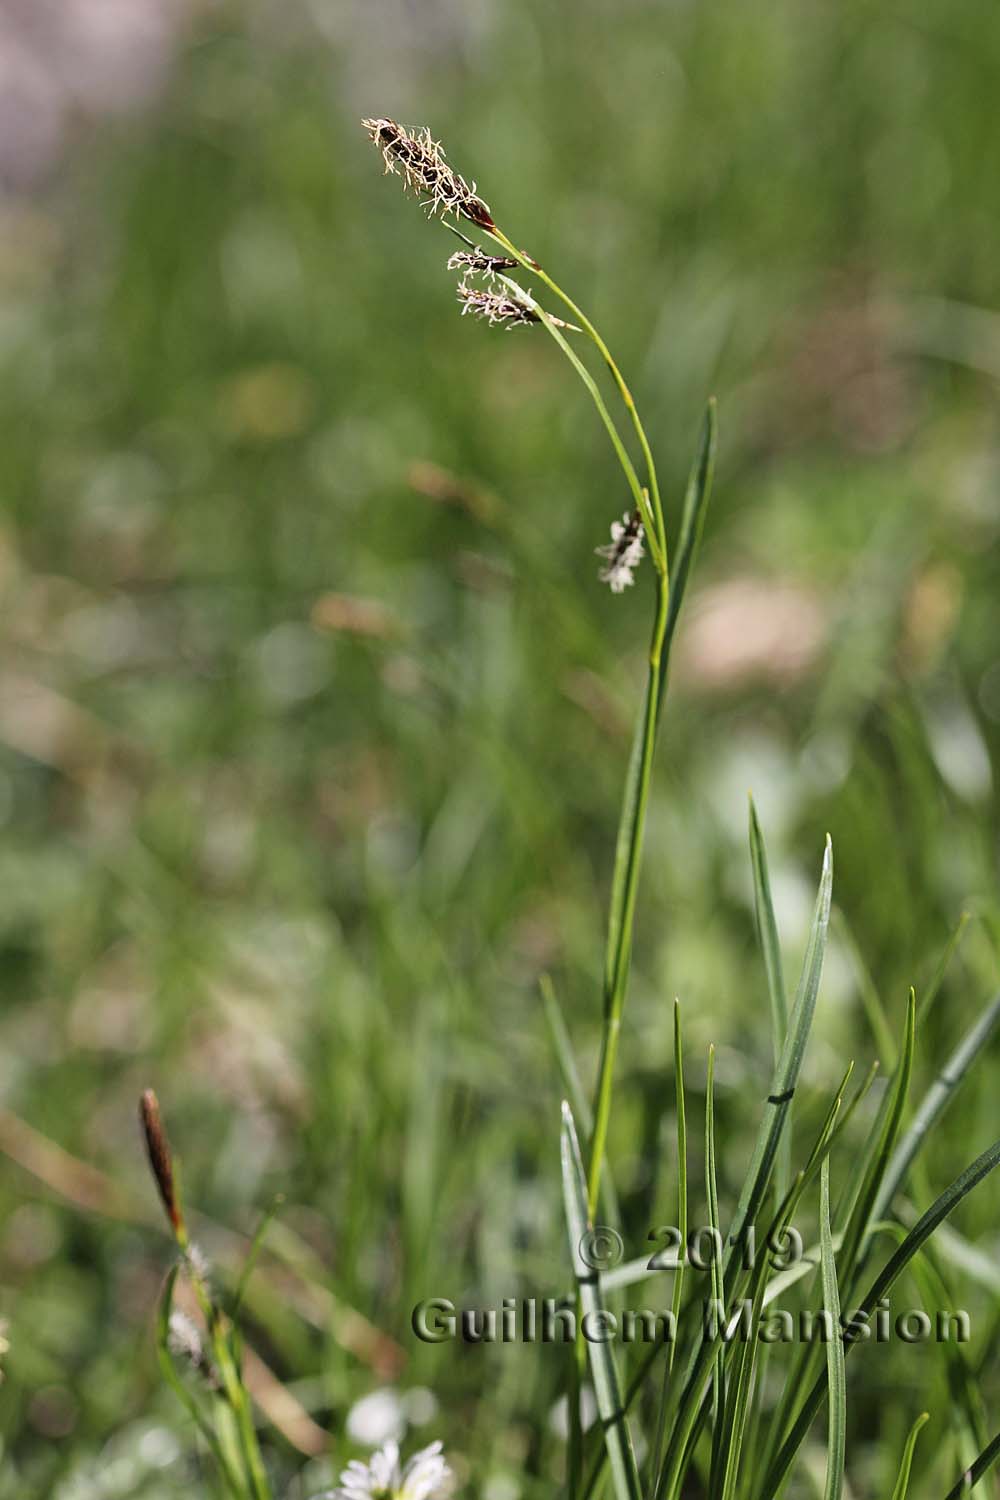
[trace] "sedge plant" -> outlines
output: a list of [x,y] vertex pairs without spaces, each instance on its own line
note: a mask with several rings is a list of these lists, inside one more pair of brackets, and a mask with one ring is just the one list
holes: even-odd
[[[709,400],[683,500],[669,524],[651,445],[632,393],[601,332],[554,276],[503,228],[478,190],[455,171],[428,130],[413,131],[386,117],[362,122],[386,165],[460,243],[448,259],[462,312],[504,329],[543,327],[588,393],[619,464],[628,504],[600,552],[600,578],[617,594],[648,576],[651,612],[645,678],[621,804],[607,924],[598,1066],[588,1097],[553,985],[543,983],[544,1006],[564,1091],[560,1137],[563,1202],[576,1295],[577,1336],[567,1368],[569,1420],[563,1491],[568,1500],[591,1500],[611,1489],[615,1500],[774,1500],[800,1472],[829,1500],[847,1493],[850,1359],[904,1272],[931,1298],[947,1284],[931,1241],[955,1209],[1000,1165],[1000,1139],[987,1147],[945,1187],[933,1190],[919,1158],[929,1136],[1000,1023],[1000,999],[986,1005],[922,1098],[911,1097],[920,1026],[934,996],[909,996],[898,1039],[887,1016],[880,1018],[885,1084],[873,1110],[878,1063],[857,1083],[849,1064],[801,1152],[793,1130],[793,1110],[820,991],[831,913],[834,854],[826,843],[805,955],[795,991],[787,986],[763,832],[750,804],[749,849],[762,977],[769,999],[774,1072],[758,1103],[748,1161],[734,1205],[719,1199],[713,1053],[709,1053],[703,1129],[707,1214],[701,1231],[712,1252],[695,1263],[688,1234],[690,1126],[680,1006],[674,1005],[677,1254],[599,1271],[585,1252],[599,1221],[618,1214],[608,1154],[618,1054],[628,991],[648,806],[674,636],[700,539],[716,461],[716,413]],[[161,1318],[161,1359],[217,1462],[227,1493],[259,1500],[270,1493],[241,1372],[235,1325],[214,1300],[187,1239],[155,1100],[146,1095],[143,1117],[153,1170],[208,1338],[215,1384],[196,1401],[176,1373],[170,1331],[175,1272],[168,1281]],[[959,1466],[949,1491],[922,1483],[919,1437],[929,1413],[910,1413],[890,1494],[959,1495],[980,1482],[1000,1455],[1000,1437],[990,1437],[968,1360],[960,1350],[948,1353],[954,1441],[939,1450]],[[623,1373],[610,1340],[581,1338],[584,1319],[609,1318],[608,1297],[668,1271],[670,1338],[654,1342]],[[339,1497],[406,1496],[406,1476],[394,1452],[345,1472]],[[764,1335],[796,1300],[826,1333],[786,1353]],[[580,1394],[590,1379],[600,1421],[585,1432]],[[795,1221],[811,1205],[815,1242],[806,1247]],[[442,1479],[437,1450],[426,1461],[427,1497]],[[928,1207],[908,1213],[903,1196],[915,1184]],[[707,1272],[711,1318],[704,1316],[706,1284],[691,1273],[692,1264]]]

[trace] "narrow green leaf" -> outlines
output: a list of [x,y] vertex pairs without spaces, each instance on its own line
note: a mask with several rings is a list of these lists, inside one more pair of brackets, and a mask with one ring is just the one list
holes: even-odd
[[960,917],[943,951],[930,982],[922,998],[918,1017],[922,1023],[925,1020],[937,998],[949,965],[960,945],[971,917],[970,912],[962,912]]
[[764,962],[771,1005],[775,1066],[779,1062],[787,1028],[787,1000],[780,947],[770,885],[766,849],[754,802],[751,796],[749,804],[749,837],[754,887],[754,906],[757,934]]
[[[859,1183],[844,1221],[840,1258],[841,1274],[847,1298],[852,1298],[858,1283],[874,1220],[871,1210],[900,1128],[912,1071],[915,1045],[916,1001],[910,989],[904,1037],[891,1087],[883,1099],[867,1144],[856,1169]],[[766,1459],[773,1460],[775,1446],[787,1430],[804,1391],[808,1390],[822,1358],[822,1351],[815,1344],[805,1343],[797,1348],[775,1411]]]
[[855,972],[860,996],[875,1042],[879,1058],[888,1074],[895,1068],[897,1057],[896,1044],[883,1003],[851,929],[843,912],[838,909],[833,912],[832,919],[836,937],[845,950]]
[[250,1278],[256,1265],[267,1232],[284,1201],[284,1195],[280,1193],[275,1196],[270,1205],[261,1218],[250,1245],[233,1298],[230,1316],[235,1319],[242,1305]]
[[589,1136],[592,1129],[592,1114],[581,1083],[569,1033],[551,979],[547,974],[542,974],[539,984],[545,1016],[562,1084],[572,1109],[585,1134]]
[[[950,1225],[943,1224],[937,1233],[937,1246],[941,1255],[951,1267],[967,1275],[996,1299],[1000,1298],[1000,1267],[993,1256],[963,1236]],[[915,1224],[919,1216],[914,1204],[904,1201],[898,1206],[898,1216],[905,1226],[910,1227]]]
[[[562,1108],[561,1156],[564,1202],[571,1257],[584,1320],[589,1319],[593,1331],[600,1330],[607,1316],[602,1300],[599,1275],[585,1263],[581,1253],[581,1245],[590,1226],[587,1213],[587,1188],[576,1130],[570,1106],[564,1101]],[[618,1374],[610,1341],[590,1337],[586,1342],[598,1410],[603,1429],[617,1500],[641,1500],[642,1493],[634,1451],[622,1401]]]
[[[947,1339],[941,1343],[942,1357],[948,1368],[948,1384],[952,1402],[952,1428],[958,1428],[962,1419],[967,1432],[956,1431],[956,1441],[966,1438],[966,1451],[973,1454],[986,1445],[988,1438],[987,1418],[982,1393],[964,1346],[960,1341]],[[954,1308],[957,1301],[941,1267],[934,1247],[927,1245],[911,1264],[911,1272],[919,1290],[925,1308]],[[905,1231],[894,1223],[889,1227],[899,1243],[905,1236]]]
[[[708,1224],[713,1242],[710,1269],[712,1296],[719,1308],[725,1309],[725,1293],[721,1261],[722,1240],[719,1215],[714,1118],[714,1046],[709,1046],[705,1110],[705,1151]],[[725,1437],[727,1418],[725,1363],[725,1343],[719,1339],[713,1363],[713,1399],[714,1417],[711,1472],[709,1493],[713,1498],[719,1493],[725,1460]]]
[[[675,1102],[677,1139],[677,1162],[678,1226],[681,1242],[679,1262],[675,1275],[671,1305],[675,1326],[680,1317],[685,1267],[685,1253],[688,1231],[688,1186],[686,1113],[680,1003],[675,999],[674,1015]],[[668,1352],[667,1374],[672,1370],[676,1344],[674,1339]]]
[[[752,796],[749,802],[749,839],[753,877],[755,925],[764,964],[770,1001],[774,1063],[778,1066],[787,1031],[788,1008],[781,953],[770,885],[766,849]],[[777,1155],[775,1170],[775,1198],[779,1203],[787,1189],[791,1167],[791,1127],[783,1132]]]
[[[849,1314],[853,1328],[856,1318],[866,1325],[881,1298],[886,1295],[912,1258],[961,1201],[1000,1164],[1000,1139],[956,1178],[923,1215],[888,1261],[864,1297]],[[813,1385],[793,1426],[765,1477],[758,1493],[758,1500],[771,1500],[780,1487],[795,1455],[806,1435],[822,1399],[825,1381],[819,1378]],[[845,1355],[864,1337],[860,1332],[845,1341]]]
[[242,1500],[245,1495],[245,1487],[219,1442],[218,1436],[178,1373],[169,1346],[170,1325],[175,1288],[180,1266],[175,1264],[167,1275],[157,1313],[156,1339],[158,1360],[163,1378],[175,1394],[194,1422],[209,1448],[230,1494]]
[[846,1441],[846,1390],[844,1345],[841,1334],[839,1293],[830,1219],[829,1158],[824,1157],[821,1169],[820,1235],[823,1306],[830,1323],[830,1333],[826,1344],[828,1400],[827,1470],[824,1500],[840,1500],[843,1487]]
[[895,1150],[886,1170],[872,1209],[872,1217],[878,1219],[886,1216],[895,1193],[902,1184],[911,1165],[931,1129],[940,1117],[975,1060],[994,1032],[1000,1019],[1000,993],[991,1001],[955,1049],[925,1094],[910,1125]]
[[913,989],[909,993],[903,1041],[876,1145],[866,1167],[857,1199],[845,1230],[841,1260],[844,1282],[849,1292],[853,1289],[865,1252],[876,1203],[902,1121],[912,1069],[915,1043],[916,1002]]
[[649,714],[656,711],[650,704],[655,683],[648,676],[642,706],[636,724],[627,769],[615,848],[606,949],[604,986],[605,1006],[609,1004],[615,982],[615,971],[621,940],[629,865],[636,832],[640,775]]
[[980,1454],[975,1461],[963,1474],[946,1496],[946,1500],[960,1500],[984,1476],[1000,1457],[1000,1433],[998,1433]]
[[[748,1337],[740,1340],[735,1379],[731,1388],[724,1459],[724,1474],[721,1500],[734,1500],[741,1466],[746,1472],[755,1473],[754,1457],[760,1411],[759,1402],[747,1434],[751,1395],[756,1371],[759,1365],[762,1381],[770,1349],[769,1345],[760,1346],[758,1336],[767,1283],[766,1272],[768,1255],[758,1252],[750,1272],[749,1285],[751,1308]],[[766,1245],[781,1243],[775,1236],[784,1232],[790,1222],[805,1182],[805,1174],[799,1173],[778,1208],[765,1240]],[[742,1287],[735,1300],[743,1298],[746,1289]],[[733,1350],[726,1349],[727,1358]]]
[[[551,978],[546,974],[541,977],[540,988],[545,1016],[562,1086],[576,1118],[589,1141],[593,1128],[593,1116],[580,1079],[568,1029]],[[602,1204],[610,1224],[620,1223],[619,1205],[610,1166],[605,1156],[601,1186]]]
[[[765,1240],[766,1245],[780,1244],[805,1189],[831,1152],[833,1145],[865,1090],[863,1086],[856,1094],[841,1116],[844,1095],[855,1065],[851,1061],[834,1096],[825,1120],[804,1168],[798,1175],[785,1199]],[[765,1273],[770,1259],[759,1255],[751,1279],[753,1291],[753,1328],[758,1327],[762,1310],[787,1287],[819,1265],[821,1256],[817,1246],[812,1262],[806,1256],[790,1270],[800,1272],[786,1281],[787,1271],[767,1282]],[[757,1458],[763,1412],[759,1401],[753,1410],[740,1460],[747,1473],[756,1473],[762,1465]],[[759,1357],[760,1381],[764,1381],[772,1346],[765,1345]],[[774,1429],[782,1419],[775,1412],[770,1441],[775,1442]],[[839,1250],[839,1238],[835,1237],[834,1246]]]
[[[803,1193],[815,1174],[827,1161],[834,1141],[839,1133],[838,1121],[844,1097],[854,1066],[852,1061],[844,1074],[804,1168],[800,1171],[783,1200],[763,1242],[766,1246],[779,1245],[791,1222]],[[770,1284],[765,1278],[770,1257],[759,1252],[750,1279],[752,1294],[752,1329],[757,1329],[763,1308],[779,1294],[774,1285],[782,1278],[774,1278]],[[745,1452],[739,1454],[737,1462],[743,1462],[749,1474],[757,1471],[756,1455],[761,1415],[759,1404],[750,1425]],[[821,1253],[818,1248],[811,1266],[801,1261],[803,1275],[821,1262]],[[774,1429],[780,1425],[783,1419],[779,1408],[772,1423],[771,1443],[775,1440]],[[762,1379],[769,1348],[765,1345],[760,1361]],[[784,1285],[791,1285],[799,1277],[794,1277]],[[785,1387],[794,1386],[794,1381],[788,1381]],[[740,1439],[734,1436],[731,1440],[738,1443]],[[756,1345],[756,1335],[751,1340]],[[851,1105],[857,1102],[857,1094]]]
[[713,480],[717,435],[716,399],[711,398],[707,404],[701,431],[698,450],[687,484],[674,562],[671,573],[668,614],[661,658],[659,703],[663,702],[672,642],[690,575],[699,545]]
[[916,1442],[921,1429],[929,1419],[929,1413],[925,1412],[920,1414],[914,1423],[906,1440],[896,1483],[893,1490],[891,1500],[905,1500]]
[[[749,1225],[756,1222],[770,1179],[774,1159],[797,1083],[818,995],[828,930],[833,876],[832,843],[827,839],[810,936],[782,1053],[773,1080],[737,1206],[723,1264],[723,1276]],[[673,1500],[679,1489],[688,1440],[701,1408],[710,1353],[703,1330],[696,1342],[689,1359],[675,1421],[656,1492],[656,1500]]]
[[737,1207],[731,1238],[739,1235],[755,1218],[767,1186],[775,1154],[798,1081],[805,1049],[815,1010],[827,940],[833,877],[832,845],[828,837],[807,950],[787,1032],[755,1143],[754,1151]]
[[[674,1275],[671,1303],[671,1310],[674,1330],[678,1330],[682,1299],[688,1226],[687,1134],[680,1003],[675,998],[673,1021],[676,1129],[677,1133],[677,1195],[678,1199],[677,1222],[681,1245]],[[676,1349],[677,1340],[676,1336],[670,1340],[660,1392],[649,1473],[654,1477],[658,1474],[662,1453],[670,1382]],[[648,1274],[648,1261],[644,1267],[644,1274]]]

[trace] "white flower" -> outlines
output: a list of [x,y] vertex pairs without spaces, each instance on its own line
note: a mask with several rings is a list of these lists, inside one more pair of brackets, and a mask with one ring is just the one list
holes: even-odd
[[413,1455],[404,1466],[400,1465],[398,1444],[391,1440],[375,1453],[367,1463],[356,1460],[351,1461],[341,1474],[339,1488],[327,1492],[316,1500],[446,1500],[452,1491],[453,1474],[443,1455],[441,1442],[437,1441]]
[[599,580],[609,585],[613,593],[620,593],[634,582],[633,574],[644,554],[644,529],[638,513],[625,512],[621,521],[614,521],[611,525],[611,543],[595,549],[596,555],[607,559],[608,565],[599,572]]

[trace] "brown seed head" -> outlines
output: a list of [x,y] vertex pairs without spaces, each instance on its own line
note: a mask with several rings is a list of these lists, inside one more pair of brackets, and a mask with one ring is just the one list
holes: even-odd
[[466,273],[481,274],[491,278],[499,272],[516,269],[519,263],[512,257],[492,255],[484,251],[478,245],[466,250],[456,251],[447,261],[447,269]]
[[471,186],[447,164],[441,144],[434,141],[425,126],[415,134],[391,119],[363,119],[362,124],[382,153],[386,171],[403,175],[405,185],[421,197],[429,212],[454,212],[484,228],[493,229],[495,225],[489,207],[475,192],[475,182]]
[[469,313],[486,320],[492,325],[502,325],[509,328],[520,325],[537,323],[542,321],[527,300],[521,302],[512,295],[505,295],[469,285],[463,281],[457,288],[458,297],[462,305],[462,315]]
[[170,1147],[162,1124],[157,1096],[153,1090],[148,1089],[141,1095],[139,1111],[151,1170],[169,1220],[175,1234],[179,1238],[185,1234],[182,1212],[176,1193]]

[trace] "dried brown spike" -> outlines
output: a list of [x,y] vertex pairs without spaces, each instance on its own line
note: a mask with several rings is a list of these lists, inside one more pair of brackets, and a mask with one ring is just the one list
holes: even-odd
[[488,205],[475,193],[475,182],[470,186],[447,162],[439,142],[434,141],[426,127],[413,133],[397,122],[386,118],[373,118],[361,121],[372,141],[381,151],[387,172],[401,174],[406,185],[420,197],[430,213],[449,212],[463,216],[479,226],[491,230],[496,227]]
[[447,260],[447,269],[466,273],[481,274],[491,277],[500,272],[517,269],[518,263],[513,257],[492,255],[477,246],[473,246],[469,249],[457,251]]
[[458,297],[462,305],[462,316],[470,312],[494,325],[509,327],[537,323],[542,320],[525,299],[522,303],[512,295],[505,295],[469,285],[463,281],[457,288]]
[[147,1089],[142,1094],[139,1106],[140,1118],[152,1173],[169,1220],[176,1236],[184,1236],[184,1224],[182,1212],[176,1195],[170,1146],[162,1124],[157,1096],[153,1090]]

